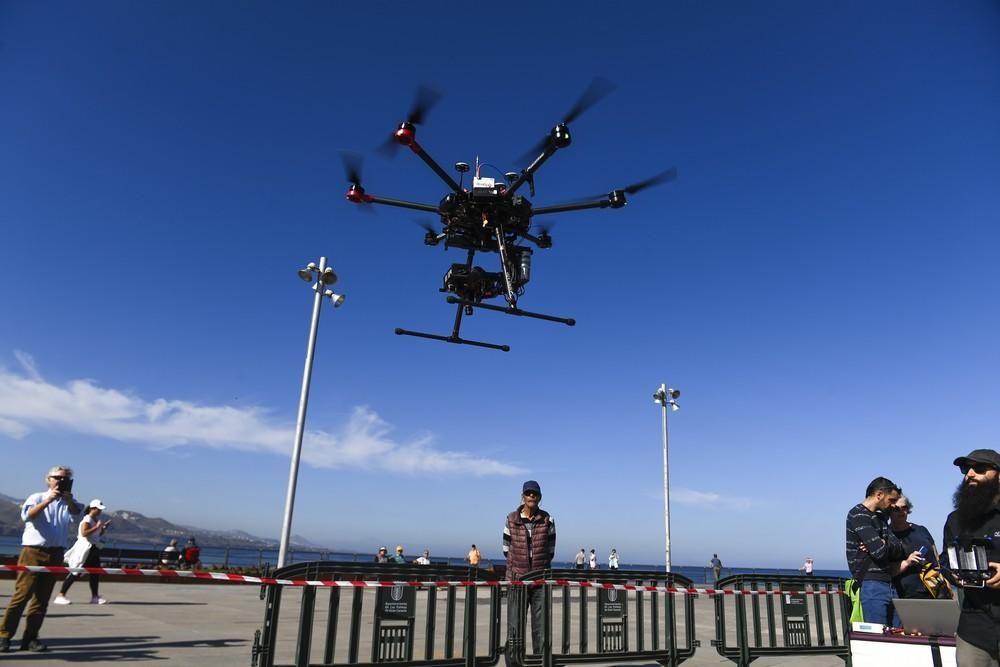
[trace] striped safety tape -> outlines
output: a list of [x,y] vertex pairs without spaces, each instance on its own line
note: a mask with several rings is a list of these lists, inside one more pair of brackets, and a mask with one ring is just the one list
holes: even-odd
[[546,580],[514,581],[365,581],[343,580],[292,580],[204,571],[142,569],[136,568],[71,568],[63,566],[42,566],[0,565],[0,571],[20,572],[25,571],[58,574],[85,574],[143,576],[147,577],[213,580],[241,583],[292,586],[338,587],[355,588],[379,588],[401,586],[425,588],[472,587],[511,587],[524,586],[535,587],[548,584],[553,586],[663,593],[721,595],[843,595],[843,591],[823,589],[795,591],[774,589],[768,590],[744,590],[624,584],[606,582],[557,579]]

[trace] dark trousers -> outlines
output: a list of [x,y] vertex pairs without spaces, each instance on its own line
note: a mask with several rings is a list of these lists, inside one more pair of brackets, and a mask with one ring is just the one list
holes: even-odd
[[[22,615],[27,604],[26,621],[22,641],[26,643],[37,638],[39,633],[56,580],[56,575],[23,571],[17,574],[14,591],[0,623],[0,638],[11,638],[15,635]],[[19,554],[18,565],[63,566],[63,548],[44,548],[24,546]]]
[[531,622],[532,654],[540,654],[542,650],[542,615],[544,603],[544,586],[525,585],[525,586],[511,586],[508,590],[508,646],[523,644],[526,650],[527,646],[523,641],[527,621],[526,616],[530,610]]
[[[92,597],[98,597],[99,583],[100,575],[93,574],[81,575],[73,574],[69,574],[63,583],[60,590],[60,595],[65,595],[73,583],[82,576],[88,576],[89,580],[89,585]],[[92,545],[88,552],[85,561],[81,566],[91,568],[100,567],[100,548]]]

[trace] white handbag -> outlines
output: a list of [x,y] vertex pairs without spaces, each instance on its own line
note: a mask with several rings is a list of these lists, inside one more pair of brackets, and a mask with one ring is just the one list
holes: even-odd
[[64,561],[69,568],[78,568],[82,566],[86,559],[92,545],[89,540],[83,537],[79,537],[72,547],[65,552],[64,557]]

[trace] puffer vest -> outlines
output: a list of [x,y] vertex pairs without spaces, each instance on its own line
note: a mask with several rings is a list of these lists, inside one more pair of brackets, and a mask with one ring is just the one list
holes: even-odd
[[548,538],[550,523],[550,515],[543,510],[537,510],[535,522],[531,538],[531,558],[529,558],[528,533],[521,519],[520,508],[507,515],[507,524],[510,530],[511,539],[507,562],[507,577],[518,579],[526,573],[532,570],[550,567],[551,561],[548,545]]

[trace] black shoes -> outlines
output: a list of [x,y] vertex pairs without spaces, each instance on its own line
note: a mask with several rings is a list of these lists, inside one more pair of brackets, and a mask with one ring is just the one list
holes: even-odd
[[9,652],[10,648],[10,642],[9,638],[0,638],[0,653],[4,653]]
[[43,652],[47,650],[47,646],[43,643],[37,639],[33,639],[26,643],[22,640],[21,650],[26,650],[34,652]]

